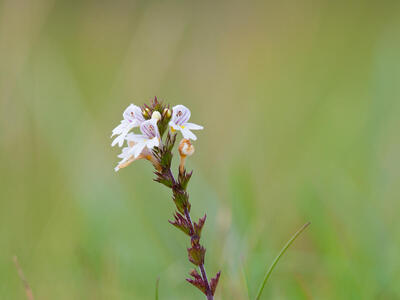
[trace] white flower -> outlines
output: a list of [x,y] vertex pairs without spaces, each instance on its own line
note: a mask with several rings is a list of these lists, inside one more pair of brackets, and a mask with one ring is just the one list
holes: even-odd
[[[161,170],[161,167],[159,163],[152,153],[148,148],[144,148],[139,156],[136,159],[132,153],[132,147],[134,147],[135,143],[131,141],[129,142],[128,143],[128,147],[126,147],[122,149],[122,153],[117,156],[122,159],[114,169],[115,171],[119,171],[119,170],[128,166],[133,162],[139,159],[145,159],[151,161],[154,166],[157,170]],[[129,138],[129,134],[127,138],[128,140]]]
[[133,104],[132,104],[127,107],[123,114],[124,119],[122,120],[120,125],[113,129],[111,137],[115,135],[118,135],[113,141],[111,145],[113,146],[117,144],[117,142],[119,147],[121,147],[122,146],[126,136],[132,128],[140,126],[140,124],[144,122],[145,120],[142,114],[142,111],[140,107]]
[[127,166],[133,162],[135,160],[133,156],[130,152],[131,152],[131,149],[134,145],[134,143],[128,143],[128,147],[124,147],[122,150],[122,153],[118,155],[119,158],[123,158],[122,159],[114,169],[116,171]]
[[182,105],[178,105],[173,107],[172,112],[172,118],[168,125],[171,127],[171,132],[177,131],[181,131],[182,134],[184,138],[189,139],[195,140],[198,138],[190,131],[193,130],[202,130],[204,126],[186,122],[190,119],[191,113],[189,109]]
[[160,137],[157,125],[157,119],[151,119],[141,123],[140,128],[142,134],[136,134],[130,133],[126,138],[128,142],[128,147],[123,148],[122,153],[118,157],[122,158],[115,170],[116,171],[128,165],[135,160],[141,158],[145,158],[151,161],[155,165],[154,158],[151,151],[154,147],[158,146],[160,142]]

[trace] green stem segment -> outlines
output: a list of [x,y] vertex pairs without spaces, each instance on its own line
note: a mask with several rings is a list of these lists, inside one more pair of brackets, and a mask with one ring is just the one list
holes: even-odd
[[282,249],[269,268],[260,287],[256,297],[257,298],[254,299],[259,300],[266,284],[272,272],[280,259],[284,254],[286,251],[296,239],[296,238],[312,223],[308,222],[302,226],[291,238],[285,245]]

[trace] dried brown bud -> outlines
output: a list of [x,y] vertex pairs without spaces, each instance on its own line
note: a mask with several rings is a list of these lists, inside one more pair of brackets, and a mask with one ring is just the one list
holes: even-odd
[[190,140],[186,139],[182,139],[180,143],[178,148],[180,155],[181,159],[179,169],[180,173],[183,174],[185,169],[185,161],[187,156],[191,156],[194,153],[195,149],[193,145],[191,144]]
[[189,139],[182,139],[179,145],[179,152],[181,156],[190,156],[194,153],[195,149],[193,145],[191,143]]

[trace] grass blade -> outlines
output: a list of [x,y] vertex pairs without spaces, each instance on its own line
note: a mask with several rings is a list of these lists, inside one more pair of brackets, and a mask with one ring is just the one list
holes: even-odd
[[156,282],[155,293],[155,300],[158,300],[159,298],[159,284],[160,278],[158,277]]
[[259,289],[259,290],[255,299],[259,300],[266,284],[273,270],[280,259],[286,251],[290,246],[296,239],[296,238],[312,223],[308,222],[302,226],[291,238],[285,245],[282,249],[269,268]]

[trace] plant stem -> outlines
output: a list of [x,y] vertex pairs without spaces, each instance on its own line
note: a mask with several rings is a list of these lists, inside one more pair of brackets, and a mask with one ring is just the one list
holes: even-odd
[[[207,300],[213,300],[213,296],[209,284],[205,269],[204,264],[202,264],[199,266],[204,282],[206,283],[207,293]],[[185,214],[186,218],[190,225],[191,229],[191,238],[192,238],[194,233],[194,229],[193,224],[191,219],[190,214],[186,208],[185,210]]]
[[207,300],[213,300],[213,297],[211,289],[209,285],[209,284],[206,273],[205,269],[204,264],[202,264],[199,266],[201,271],[204,282],[206,282],[207,292]]
[[259,289],[259,290],[255,299],[258,300],[260,299],[261,295],[266,284],[273,270],[280,259],[286,251],[290,246],[296,239],[296,238],[312,223],[308,222],[302,226],[291,238],[285,245],[282,249],[269,268]]
[[179,228],[189,235],[191,240],[191,248],[188,248],[189,261],[200,268],[200,275],[195,269],[189,274],[195,279],[188,279],[186,280],[202,291],[206,296],[208,300],[214,300],[213,293],[219,280],[220,272],[209,283],[204,265],[205,257],[205,248],[200,245],[200,241],[201,231],[205,221],[206,216],[199,220],[198,224],[193,222],[190,215],[190,209],[191,205],[189,201],[189,196],[186,190],[187,185],[193,172],[187,173],[183,163],[186,156],[179,151],[181,158],[181,163],[179,167],[179,176],[176,180],[171,169],[171,161],[172,157],[171,150],[175,143],[176,135],[172,136],[168,133],[165,146],[161,143],[156,152],[157,158],[162,169],[156,172],[157,177],[155,180],[171,188],[173,195],[173,199],[177,209],[175,216],[175,221],[170,221],[171,224]]
[[[213,297],[209,282],[207,278],[206,272],[205,270],[204,263],[203,263],[199,266],[202,276],[203,280],[206,284],[206,292],[207,300],[213,300]],[[191,239],[193,239],[195,233],[193,223],[191,219],[190,214],[187,208],[185,208],[184,211],[185,216],[190,226],[190,235]],[[170,168],[167,169],[168,174],[172,181],[173,185],[172,189],[176,188],[177,183]]]

